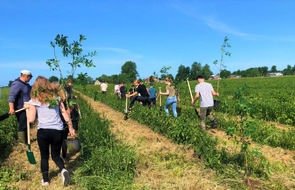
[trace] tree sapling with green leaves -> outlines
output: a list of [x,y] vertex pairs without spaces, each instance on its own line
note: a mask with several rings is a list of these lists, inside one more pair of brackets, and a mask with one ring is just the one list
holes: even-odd
[[92,67],[96,67],[95,66],[92,60],[88,58],[91,57],[98,55],[96,51],[90,52],[86,54],[82,54],[83,52],[82,46],[82,42],[86,40],[85,36],[81,34],[80,33],[79,40],[77,41],[73,40],[73,43],[68,43],[68,39],[67,41],[68,36],[64,36],[63,34],[58,34],[55,38],[55,42],[51,41],[50,43],[53,48],[54,52],[54,58],[46,60],[46,64],[50,67],[51,70],[58,70],[60,74],[60,78],[62,81],[63,77],[60,62],[60,61],[57,56],[56,48],[59,47],[62,51],[62,55],[65,57],[70,57],[71,61],[67,63],[71,66],[71,70],[70,74],[73,79],[77,68],[82,66],[83,65],[84,65],[88,68]]

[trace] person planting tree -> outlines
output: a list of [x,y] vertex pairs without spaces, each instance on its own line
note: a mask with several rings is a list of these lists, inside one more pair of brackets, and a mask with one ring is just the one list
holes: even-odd
[[192,99],[192,104],[194,105],[197,99],[200,98],[200,126],[205,132],[206,130],[206,118],[208,117],[213,123],[213,127],[216,128],[217,128],[218,124],[218,122],[211,113],[212,109],[213,109],[214,103],[213,96],[219,96],[219,93],[215,92],[211,83],[205,82],[205,80],[204,76],[200,75],[198,76],[197,77],[198,83],[200,83],[195,86],[195,90],[196,94],[193,100]]
[[63,124],[60,113],[65,120],[68,126],[70,135],[74,137],[76,134],[74,129],[70,118],[65,109],[65,107],[61,99],[61,94],[59,94],[49,81],[44,77],[38,76],[32,87],[31,94],[30,92],[31,98],[30,102],[25,102],[23,106],[27,108],[27,118],[30,123],[34,122],[36,118],[36,115],[38,115],[38,123],[37,140],[40,152],[41,158],[41,169],[42,175],[41,186],[49,186],[49,153],[51,152],[52,159],[58,167],[61,173],[63,185],[67,186],[70,182],[69,172],[65,168],[64,162],[60,155],[61,148],[63,141]]
[[[151,103],[149,100],[149,94],[148,94],[146,86],[143,84],[141,84],[139,80],[135,80],[134,82],[134,86],[136,87],[134,92],[130,94],[126,94],[126,97],[129,98],[131,97],[131,100],[130,105],[128,111],[130,112],[135,102],[136,101],[140,102],[144,106],[148,105],[149,107]],[[140,96],[137,95],[140,94]]]

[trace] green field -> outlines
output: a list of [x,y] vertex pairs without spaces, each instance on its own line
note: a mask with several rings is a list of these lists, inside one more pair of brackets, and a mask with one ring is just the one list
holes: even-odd
[[[294,126],[295,118],[295,101],[294,97],[295,77],[275,77],[271,78],[257,78],[225,79],[221,80],[219,91],[221,104],[215,109],[213,114],[219,119],[219,128],[206,132],[202,131],[199,127],[199,121],[194,112],[186,81],[177,86],[181,95],[181,102],[177,103],[181,111],[178,118],[167,117],[162,107],[165,101],[164,96],[157,103],[157,107],[149,109],[136,103],[129,117],[130,120],[135,120],[146,125],[155,132],[171,139],[174,143],[187,146],[194,151],[195,159],[200,160],[205,167],[213,170],[224,184],[234,189],[247,189],[252,184],[256,184],[255,189],[291,189],[295,187],[295,174],[294,167],[295,131]],[[80,137],[84,147],[84,152],[75,176],[76,186],[83,187],[87,189],[94,188],[97,184],[102,190],[106,185],[116,189],[133,187],[132,182],[136,168],[136,160],[133,149],[129,149],[128,145],[118,144],[108,129],[110,123],[93,113],[91,106],[80,100],[81,110],[86,117],[82,121],[87,128],[81,129]],[[99,85],[75,86],[75,90],[95,100],[106,104],[115,110],[125,113],[125,100],[119,100],[113,93],[114,85],[109,84],[108,92],[104,96],[100,91]],[[15,118],[11,117],[0,123],[0,131],[1,137],[0,144],[3,160],[6,160],[15,138]],[[0,109],[3,114],[8,111],[7,97],[9,89],[2,89],[1,105]],[[166,89],[164,83],[153,83],[156,88]],[[193,92],[197,81],[189,81]],[[217,81],[211,80],[207,82],[211,82],[216,89]],[[97,125],[103,127],[104,131],[97,131]],[[2,166],[2,173],[7,172],[6,166]],[[105,179],[99,184],[94,179]],[[127,83],[127,90],[132,86]],[[124,163],[123,169],[119,163]],[[197,108],[200,102],[196,102]]]

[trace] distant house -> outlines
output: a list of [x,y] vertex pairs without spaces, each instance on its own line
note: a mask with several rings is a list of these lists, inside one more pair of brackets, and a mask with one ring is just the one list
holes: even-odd
[[241,78],[241,76],[239,75],[229,75],[228,78]]
[[100,81],[96,80],[94,83],[94,85],[100,85]]
[[[159,82],[160,81],[156,76],[152,76],[152,78],[155,82]],[[149,77],[145,79],[145,82],[148,83],[150,82],[150,78]]]
[[216,79],[220,79],[219,76],[220,75],[215,74],[217,75],[212,75],[208,78],[209,80],[213,79],[218,80]]
[[266,76],[273,77],[283,76],[283,74],[279,72],[274,72],[276,73],[270,73]]

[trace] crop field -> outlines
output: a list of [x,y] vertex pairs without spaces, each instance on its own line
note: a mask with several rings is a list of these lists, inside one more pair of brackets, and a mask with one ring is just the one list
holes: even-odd
[[[206,133],[202,132],[198,127],[199,123],[191,104],[187,83],[184,82],[178,85],[181,96],[181,100],[178,104],[180,115],[177,119],[165,115],[163,108],[165,101],[165,97],[161,98],[161,106],[158,98],[157,108],[148,109],[137,104],[132,111],[129,117],[143,124],[147,125],[156,132],[166,136],[174,141],[175,143],[188,145],[194,150],[196,157],[203,160],[204,165],[215,170],[218,174],[226,176],[239,176],[246,179],[246,183],[266,183],[275,184],[283,188],[294,188],[294,169],[295,153],[294,155],[295,144],[294,115],[295,111],[294,92],[295,82],[294,77],[286,77],[272,78],[264,78],[227,79],[221,81],[219,90],[220,96],[218,99],[221,102],[218,108],[213,113],[219,120],[219,128],[210,130]],[[76,88],[86,95],[94,98],[94,100],[103,102],[115,109],[124,112],[125,108],[125,100],[117,100],[113,93],[113,86],[110,85],[108,94],[104,95],[99,92],[99,86],[89,85],[90,86]],[[153,83],[157,89],[165,89],[164,83]],[[193,90],[198,81],[190,81],[191,89]],[[213,84],[216,90],[217,81],[207,81]],[[290,174],[281,176],[279,175],[283,172]],[[197,101],[196,106],[200,105]]]
[[[74,184],[71,188],[92,189],[188,189],[194,187],[210,189],[215,185],[216,189],[295,189],[295,100],[294,96],[295,86],[295,77],[271,77],[269,78],[257,78],[225,79],[220,81],[219,96],[220,105],[212,112],[219,122],[218,128],[202,131],[199,126],[199,120],[194,111],[186,81],[177,85],[181,100],[178,104],[178,119],[166,115],[162,107],[167,97],[163,96],[157,100],[157,106],[149,108],[136,103],[128,116],[128,120],[124,120],[126,100],[117,98],[114,94],[114,85],[110,84],[107,94],[101,94],[99,85],[75,86],[74,88],[79,97],[79,102],[83,119],[81,119],[81,129],[78,134],[83,148],[75,167],[72,167]],[[150,137],[139,137],[139,142],[132,143],[138,134],[144,135],[139,127],[131,128],[134,120],[147,127],[156,134],[168,139],[177,146],[184,146],[193,153],[190,164],[206,169],[207,173],[216,173],[210,177],[211,183],[196,186],[193,180],[184,183],[188,186],[181,185],[180,177],[187,173],[187,167],[178,168],[184,161],[174,161],[173,167],[170,163],[165,169],[157,171],[153,168],[153,178],[141,179],[145,172],[139,169],[143,167],[148,168],[158,164],[146,161],[140,156],[149,150],[152,155],[152,144],[139,154],[136,149],[143,140]],[[9,154],[13,149],[12,144],[16,137],[15,132],[16,125],[14,116],[0,122],[0,132],[1,136],[0,147],[4,154],[2,160],[9,160]],[[178,174],[172,186],[174,180],[156,183],[157,179],[166,168],[177,168]],[[0,111],[3,115],[8,111],[7,98],[9,89],[2,89],[2,94]],[[133,134],[127,142],[118,139],[116,130],[123,130],[123,126]],[[14,173],[3,164],[0,171],[0,188],[5,189],[7,182],[1,180],[9,173]],[[176,153],[166,153],[158,162],[169,159],[177,159]],[[165,83],[153,83],[157,90],[165,90]],[[28,176],[24,179],[20,178],[16,179],[9,177],[8,182],[27,180]],[[104,109],[104,105],[111,108],[99,114],[94,112]],[[190,81],[190,85],[193,92],[197,81]],[[208,80],[213,86],[216,91],[217,81]],[[116,125],[117,129],[110,130],[111,125]],[[127,89],[131,88],[131,84],[127,84]],[[97,101],[101,107],[95,107]],[[196,102],[196,107],[199,108],[199,102]],[[111,122],[107,120],[111,119],[115,120]],[[206,125],[211,126],[210,121]],[[159,156],[155,149],[155,154]],[[179,182],[179,186],[174,185]]]

